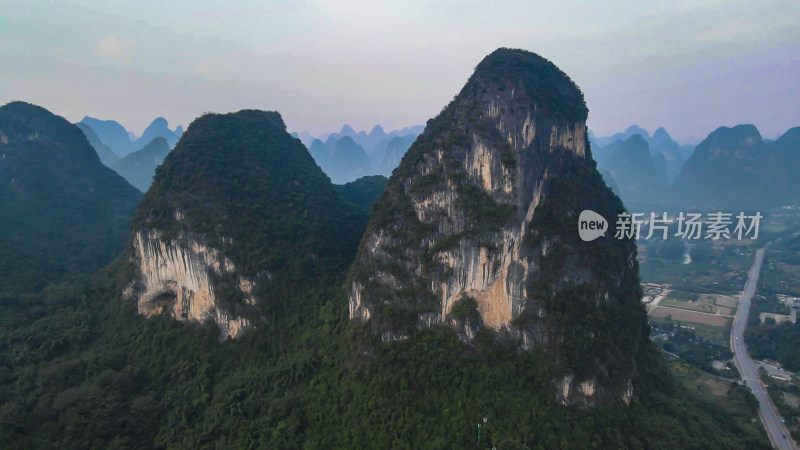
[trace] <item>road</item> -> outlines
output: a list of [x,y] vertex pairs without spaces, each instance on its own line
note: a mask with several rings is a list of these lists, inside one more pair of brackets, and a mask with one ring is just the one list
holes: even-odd
[[782,423],[776,408],[763,385],[758,375],[758,366],[750,357],[747,351],[743,336],[747,323],[751,300],[755,292],[765,249],[770,245],[768,244],[763,248],[757,250],[754,263],[750,270],[748,277],[734,321],[731,331],[730,341],[735,357],[735,362],[743,380],[752,391],[759,403],[759,416],[768,434],[773,446],[780,449],[797,449],[787,430]]
[[661,295],[654,298],[654,299],[648,306],[647,314],[648,314],[652,313],[662,300],[667,296],[670,291],[667,291],[667,293]]

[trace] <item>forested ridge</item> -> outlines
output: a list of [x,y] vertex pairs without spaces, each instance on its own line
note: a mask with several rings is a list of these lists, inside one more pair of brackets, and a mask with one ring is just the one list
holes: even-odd
[[452,331],[442,328],[421,332],[405,342],[383,343],[347,319],[347,301],[338,283],[316,293],[307,300],[320,306],[311,315],[285,310],[283,318],[238,340],[219,341],[215,325],[188,326],[163,315],[146,320],[136,314],[135,305],[119,297],[127,265],[122,259],[91,277],[47,288],[42,293],[17,296],[15,309],[4,301],[0,345],[0,447],[9,448],[466,448],[477,444],[476,424],[488,418],[483,444],[503,448],[760,448],[766,443],[746,434],[723,409],[691,399],[671,378],[659,353],[651,345],[639,356],[640,375],[634,383],[635,394],[630,406],[621,403],[585,410],[556,406],[550,380],[550,362],[540,351],[522,352],[506,348],[486,330],[471,348],[460,342]]

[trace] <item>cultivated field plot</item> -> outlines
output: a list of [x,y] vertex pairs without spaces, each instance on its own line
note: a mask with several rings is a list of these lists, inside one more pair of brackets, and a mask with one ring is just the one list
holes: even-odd
[[728,315],[732,315],[739,300],[734,297],[712,294],[700,294],[693,300],[688,300],[684,298],[674,297],[672,293],[668,294],[670,295],[661,301],[660,306],[702,312],[711,314]]
[[669,297],[681,300],[690,301],[696,301],[701,295],[697,293],[678,290],[673,290],[669,293]]
[[669,318],[673,321],[688,322],[704,324],[719,327],[726,327],[729,321],[728,317],[684,309],[680,309],[665,307],[659,305],[651,314],[652,317],[659,318]]
[[[722,295],[713,295],[713,300],[714,304],[731,308],[736,308],[738,304],[739,300],[737,297]],[[708,295],[710,294],[705,294]]]

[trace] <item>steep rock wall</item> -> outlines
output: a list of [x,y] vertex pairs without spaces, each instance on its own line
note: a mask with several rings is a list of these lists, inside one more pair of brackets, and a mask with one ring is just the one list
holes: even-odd
[[[216,249],[208,246],[195,237],[187,236],[166,239],[156,230],[140,230],[135,232],[133,239],[133,252],[132,261],[139,275],[126,292],[127,296],[136,300],[139,313],[147,317],[164,312],[181,321],[197,323],[213,320],[219,327],[223,336],[235,338],[254,325],[249,317],[254,310],[256,299],[253,295],[254,280],[236,274],[236,266]],[[217,280],[227,275],[233,275],[234,285],[241,295],[242,303],[224,305],[219,296]]]
[[[437,314],[424,316],[425,325],[445,323],[454,303],[465,294],[477,300],[479,314],[484,325],[499,330],[508,327],[512,320],[520,314],[528,296],[527,287],[537,271],[536,253],[547,254],[547,243],[535,252],[521,248],[548,181],[548,160],[558,161],[564,157],[586,159],[585,122],[556,123],[523,106],[530,100],[522,86],[510,86],[506,89],[485,93],[477,98],[468,99],[471,105],[481,105],[478,121],[493,124],[494,130],[465,129],[470,144],[462,148],[438,148],[416,165],[420,176],[404,181],[405,193],[413,199],[412,206],[418,222],[427,225],[432,231],[424,240],[424,249],[410,248],[404,250],[406,259],[413,261],[422,258],[420,250],[433,255],[441,270],[430,275],[430,290],[439,297]],[[472,201],[464,192],[464,186],[481,191],[476,196],[484,196],[499,208],[507,207],[513,217],[491,232],[475,232],[473,221],[481,219],[469,212],[464,203]],[[376,229],[376,234],[368,234],[365,240],[368,253],[360,256],[368,258],[370,253],[380,259],[392,259],[384,250],[398,245],[387,240],[388,235],[397,235]],[[370,304],[362,301],[363,284],[356,280],[350,280],[350,317],[368,319],[371,315]],[[436,176],[441,182],[425,193],[415,188],[422,178]],[[393,290],[400,291],[405,286],[389,274],[378,274]],[[408,268],[417,276],[424,276],[421,266]],[[449,248],[442,249],[442,240],[453,242]],[[571,274],[575,279],[585,276],[579,271]],[[449,178],[440,176],[443,168],[447,170]],[[536,340],[525,340],[531,346]]]

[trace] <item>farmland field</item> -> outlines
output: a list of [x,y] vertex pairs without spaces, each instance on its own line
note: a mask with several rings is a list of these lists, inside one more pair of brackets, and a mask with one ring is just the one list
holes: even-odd
[[689,301],[693,301],[697,300],[701,295],[697,293],[678,290],[672,290],[669,294],[669,296],[676,299]]
[[728,323],[729,319],[727,317],[683,309],[679,309],[667,307],[659,306],[650,314],[656,318],[665,318],[669,317],[674,321],[698,323],[719,327],[725,327]]
[[698,294],[698,299],[690,301],[673,295],[674,291],[661,301],[660,305],[665,307],[689,310],[703,312],[711,314],[732,315],[737,304],[738,300],[734,297],[710,294]]
[[715,295],[713,300],[714,304],[731,308],[735,308],[738,304],[738,298],[731,296],[719,295]]

